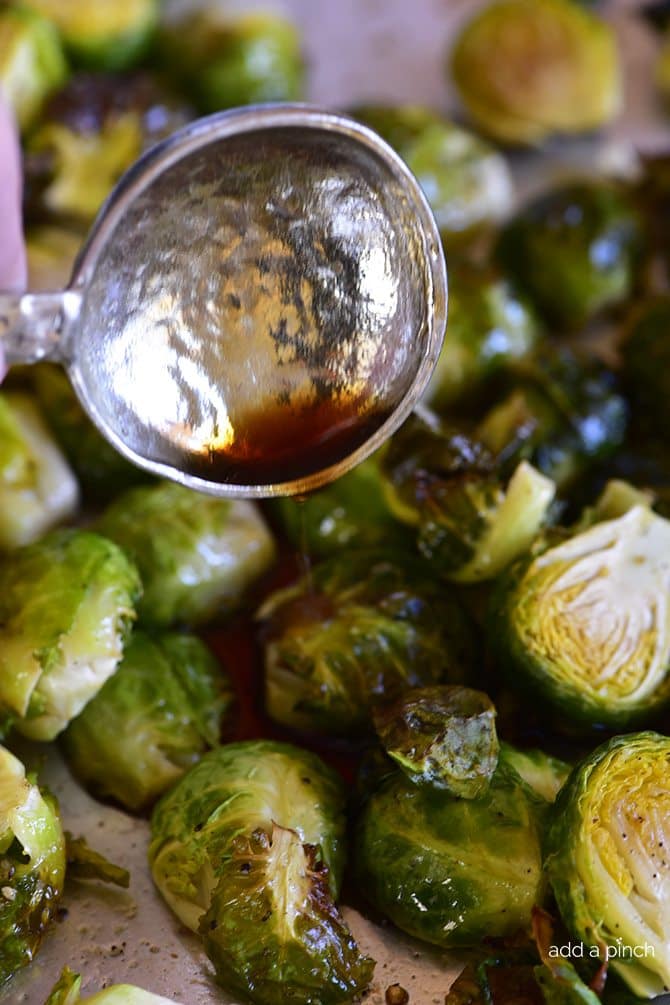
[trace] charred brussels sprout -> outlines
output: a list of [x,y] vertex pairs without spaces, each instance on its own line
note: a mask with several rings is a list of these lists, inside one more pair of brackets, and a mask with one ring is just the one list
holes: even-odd
[[190,116],[189,110],[158,85],[155,79],[142,72],[130,75],[78,73],[49,101],[39,126],[31,135],[26,149],[24,205],[27,219],[32,222],[50,221],[86,229],[93,220],[104,200],[126,169],[130,167],[142,152],[184,124]]
[[570,771],[570,765],[558,758],[550,755],[539,749],[528,749],[522,750],[503,742],[500,749],[500,757],[517,772],[527,785],[548,802],[553,802],[566,779]]
[[175,623],[200,624],[219,614],[227,614],[239,605],[246,591],[271,565],[275,556],[275,544],[257,508],[247,501],[230,501],[206,496],[173,483],[163,482],[150,486],[133,488],[124,493],[104,512],[96,529],[114,541],[128,553],[139,569],[144,589],[138,612],[142,622],[165,627]]
[[79,494],[77,482],[46,426],[33,400],[26,395],[6,392],[0,396],[0,548],[6,550],[31,543],[56,524],[72,516],[77,509]]
[[12,109],[22,132],[33,125],[47,97],[64,83],[68,73],[66,63],[57,32],[50,22],[25,7],[25,5],[13,7],[4,6],[0,11],[0,91]]
[[575,182],[543,194],[521,210],[502,230],[495,252],[497,262],[549,324],[566,329],[577,329],[603,309],[615,306],[628,299],[632,293],[636,263],[641,242],[640,220],[628,199],[616,184],[604,182]]
[[261,12],[236,15],[213,3],[195,11],[187,11],[181,16],[163,25],[160,42],[165,64],[173,71],[177,68],[200,110],[204,112],[213,112],[226,107],[265,102],[298,100],[302,95],[304,69],[299,33],[290,21],[275,13]]
[[302,1005],[346,1002],[364,990],[372,975],[373,962],[362,956],[333,902],[339,888],[344,856],[344,790],[339,778],[314,755],[286,744],[267,741],[252,741],[225,746],[206,755],[159,803],[154,811],[149,859],[156,885],[185,926],[201,933],[221,983],[233,994],[244,994],[261,1005],[280,1005],[287,1001]]
[[511,212],[513,200],[513,184],[509,169],[503,156],[483,140],[432,111],[420,106],[363,106],[353,110],[352,114],[380,134],[403,158],[417,178],[430,204],[445,244],[452,243],[485,226],[497,223]]
[[78,65],[96,70],[122,70],[134,65],[146,52],[158,22],[159,0],[97,0],[93,6],[83,0],[22,0],[23,5],[39,13],[54,23],[72,60]]
[[496,711],[488,696],[478,691],[456,685],[411,689],[395,702],[374,710],[374,723],[377,734],[386,752],[410,780],[418,785],[426,784],[470,800],[485,793],[497,765],[499,748],[495,726]]
[[664,435],[670,418],[670,296],[659,296],[643,304],[637,312],[623,347],[623,375],[644,423],[653,427]]
[[101,435],[85,413],[78,400],[66,374],[61,367],[46,362],[33,367],[30,376],[42,410],[56,438],[76,472],[85,491],[94,497],[107,500],[121,490],[139,482],[147,482],[147,474],[126,461]]
[[597,362],[581,360],[566,351],[555,354],[545,353],[518,365],[510,375],[508,390],[477,425],[476,436],[506,469],[525,459],[554,482],[559,490],[567,489],[592,466],[610,457],[624,441],[628,422],[628,406],[618,390],[615,375]]
[[81,984],[81,977],[66,966],[44,1005],[94,1005],[179,1005],[179,1003],[131,985],[112,985],[97,993],[82,999],[80,994]]
[[39,541],[15,552],[0,564],[0,707],[15,718],[16,729],[32,739],[51,740],[77,715],[114,672],[120,660],[140,590],[138,573],[118,547],[96,534],[83,531],[54,531]]
[[461,681],[468,675],[476,656],[471,625],[460,605],[414,556],[363,550],[324,562],[314,568],[310,578],[270,595],[258,613],[264,639],[265,695],[267,713],[276,721],[301,730],[349,736],[369,730],[371,708],[378,703],[391,700],[407,688],[446,680]]
[[404,526],[394,518],[387,504],[379,468],[380,458],[378,454],[359,464],[352,470],[324,488],[312,493],[299,502],[287,496],[272,502],[272,511],[293,546],[306,552],[312,558],[322,558],[338,554],[343,547],[354,548],[377,545],[384,541],[401,541],[406,534]]
[[498,652],[515,683],[524,682],[542,698],[548,709],[558,713],[557,725],[618,727],[648,718],[670,699],[670,611],[667,600],[670,577],[670,523],[645,506],[636,505],[619,518],[600,522],[512,568],[499,586],[492,608],[491,631]]
[[491,378],[511,363],[526,356],[538,342],[539,325],[531,310],[515,293],[506,280],[489,271],[457,269],[450,274],[449,325],[437,364],[423,397],[423,402],[438,411],[448,409],[476,396]]
[[503,142],[527,144],[537,143],[556,133],[579,133],[597,128],[609,122],[620,110],[622,93],[620,68],[614,34],[607,24],[570,0],[501,0],[488,5],[469,22],[458,39],[451,55],[451,71],[462,101],[473,120],[484,132]]
[[469,439],[433,417],[413,415],[395,437],[383,459],[389,503],[398,518],[415,527],[419,551],[432,562],[433,569],[447,579],[465,582],[478,582],[496,577],[505,566],[527,550],[545,521],[555,493],[555,484],[524,461],[518,465],[506,487],[495,467],[492,456],[478,443]]
[[50,921],[54,916],[62,893],[65,873],[65,843],[57,811],[51,798],[41,793],[38,787],[27,778],[22,763],[7,750],[0,746],[0,881],[2,892],[0,899],[0,984],[5,982],[14,972],[32,961]]
[[670,986],[670,866],[668,859],[670,808],[670,738],[651,732],[616,737],[598,748],[574,769],[557,799],[547,836],[546,868],[563,919],[571,934],[608,957],[611,965],[635,993],[647,998],[659,995]]
[[195,636],[168,634],[154,638],[136,631],[132,636],[117,671],[68,728],[63,737],[68,762],[78,777],[97,794],[114,799],[132,810],[140,810],[153,802],[210,748],[218,745],[223,721],[232,711],[233,695],[231,684],[206,646]]
[[461,799],[429,786],[415,786],[399,771],[385,779],[365,804],[357,831],[357,869],[360,885],[371,902],[405,932],[441,946],[473,946],[486,937],[505,936],[530,927],[531,907],[543,897],[543,887],[540,839],[547,807],[510,767],[500,763],[486,792],[477,799]]

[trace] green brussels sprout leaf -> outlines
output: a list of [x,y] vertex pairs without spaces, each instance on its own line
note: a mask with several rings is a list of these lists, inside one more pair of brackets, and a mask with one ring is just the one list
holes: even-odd
[[130,886],[130,874],[127,870],[114,864],[101,854],[90,847],[83,836],[76,838],[67,830],[65,834],[68,879],[86,880],[92,879],[126,888]]
[[65,967],[44,1005],[93,1005],[179,1005],[174,1001],[130,985],[113,985],[85,999],[80,998],[81,984],[81,976],[73,972],[69,967]]

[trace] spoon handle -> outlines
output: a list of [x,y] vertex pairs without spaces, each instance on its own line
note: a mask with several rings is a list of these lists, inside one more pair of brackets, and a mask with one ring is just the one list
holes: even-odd
[[76,317],[81,301],[80,293],[70,290],[54,292],[24,293],[0,292],[0,343],[3,348],[7,363],[32,363],[41,360],[62,360],[64,356],[61,336],[66,322]]

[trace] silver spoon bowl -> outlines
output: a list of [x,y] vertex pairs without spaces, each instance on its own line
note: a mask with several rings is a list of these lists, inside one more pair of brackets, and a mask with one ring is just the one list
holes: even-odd
[[403,161],[371,130],[347,117],[302,105],[271,105],[236,109],[194,122],[148,152],[128,171],[107,200],[76,263],[69,288],[56,293],[0,294],[0,334],[9,362],[57,361],[65,367],[82,405],[101,433],[129,460],[150,472],[223,497],[262,497],[305,493],[340,476],[371,453],[402,423],[420,397],[439,354],[446,323],[447,292],[446,269],[439,234],[425,197]]

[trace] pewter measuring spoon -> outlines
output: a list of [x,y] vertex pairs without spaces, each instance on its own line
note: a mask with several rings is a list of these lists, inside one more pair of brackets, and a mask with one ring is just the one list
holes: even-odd
[[64,366],[85,411],[103,435],[132,463],[192,488],[227,497],[264,497],[307,492],[340,476],[375,450],[405,419],[419,399],[438,356],[446,323],[447,290],[445,261],[434,219],[416,180],[398,156],[370,129],[346,117],[301,104],[240,108],[196,121],[145,154],[123,177],[103,207],[78,258],[68,289],[54,293],[0,294],[0,333],[8,362],[57,361]]

